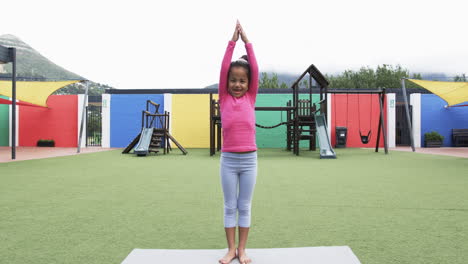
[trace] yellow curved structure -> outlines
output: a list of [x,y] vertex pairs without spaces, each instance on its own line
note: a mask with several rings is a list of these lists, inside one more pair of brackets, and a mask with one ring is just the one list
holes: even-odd
[[449,106],[451,106],[462,103],[468,101],[468,82],[452,82],[432,81],[411,79],[407,79],[410,81],[428,90],[437,95],[448,103]]
[[[81,81],[79,80],[75,80],[71,81],[48,81],[44,82],[40,81],[16,81],[16,99],[25,102],[45,107],[47,107],[47,98],[53,93],[57,90],[71,84],[76,83]],[[12,97],[12,82],[3,80],[0,83],[0,94],[5,96]]]

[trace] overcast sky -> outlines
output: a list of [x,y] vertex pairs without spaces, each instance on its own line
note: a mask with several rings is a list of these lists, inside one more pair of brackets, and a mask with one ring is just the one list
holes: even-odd
[[[236,19],[240,20],[255,50],[261,71],[272,71],[293,73],[298,75],[311,64],[315,64],[323,73],[334,73],[363,66],[375,67],[380,64],[399,64],[413,72],[444,72],[451,76],[468,72],[468,44],[467,19],[468,1],[456,0],[435,1],[405,0],[366,0],[340,1],[336,0],[308,1],[287,0],[279,1],[165,0],[102,1],[94,0],[64,1],[44,0],[38,1],[6,0],[1,3],[1,15],[0,34],[12,34],[18,37],[58,65],[96,82],[108,84],[120,89],[143,88],[200,88],[218,82],[220,65],[227,41],[231,38]],[[240,39],[233,57],[238,57],[246,52]]]

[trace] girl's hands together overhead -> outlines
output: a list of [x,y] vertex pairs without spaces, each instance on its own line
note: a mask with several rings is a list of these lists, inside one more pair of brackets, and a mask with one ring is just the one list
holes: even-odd
[[242,40],[245,44],[249,43],[249,41],[246,34],[244,30],[240,24],[238,21],[239,33]]
[[237,21],[234,33],[233,34],[231,41],[236,42],[237,42],[237,41],[239,38],[239,30],[240,26],[239,21]]
[[246,34],[239,21],[237,20],[234,33],[233,34],[232,39],[230,39],[234,42],[237,42],[239,38],[240,37],[245,44],[249,43],[249,41]]

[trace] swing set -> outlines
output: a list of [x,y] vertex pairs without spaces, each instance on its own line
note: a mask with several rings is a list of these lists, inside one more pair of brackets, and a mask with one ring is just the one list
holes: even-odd
[[[375,141],[375,152],[378,152],[381,133],[382,134],[384,143],[385,154],[388,154],[388,146],[386,138],[386,132],[384,123],[384,112],[383,107],[386,93],[384,89],[377,89],[373,90],[365,89],[349,89],[345,90],[341,89],[330,89],[328,93],[335,94],[346,94],[346,128],[348,128],[349,114],[349,94],[357,94],[357,111],[358,117],[359,133],[360,139],[363,144],[369,144],[372,140],[372,131],[373,117],[374,113],[372,111],[374,98],[373,94],[377,94],[380,108],[379,115],[379,123],[378,128],[377,137]],[[370,97],[369,101],[370,109],[367,109],[361,106],[361,98],[360,98],[362,94],[366,94]],[[363,126],[364,121],[360,122],[362,118],[361,113],[366,114],[366,111],[369,115],[369,124],[368,129],[364,129]],[[333,112],[335,123],[335,132],[341,126],[336,125],[337,120],[336,116],[337,110],[336,103],[336,99],[332,100],[333,104]]]

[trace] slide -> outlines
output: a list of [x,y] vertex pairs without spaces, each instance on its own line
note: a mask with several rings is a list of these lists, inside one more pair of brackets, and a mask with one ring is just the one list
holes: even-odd
[[315,117],[317,133],[320,149],[320,158],[323,159],[335,159],[336,155],[331,145],[331,142],[329,136],[328,136],[326,120],[324,115],[316,115]]
[[134,153],[138,155],[139,156],[144,156],[148,154],[149,152],[149,148],[151,141],[152,136],[154,128],[143,128],[142,132],[141,133],[140,139],[138,143],[134,149]]

